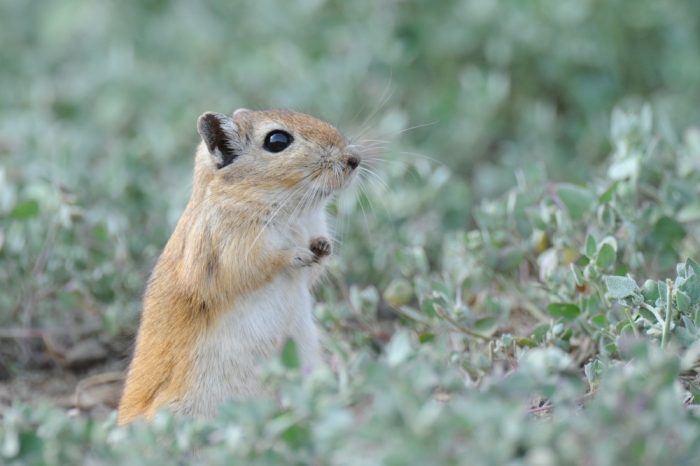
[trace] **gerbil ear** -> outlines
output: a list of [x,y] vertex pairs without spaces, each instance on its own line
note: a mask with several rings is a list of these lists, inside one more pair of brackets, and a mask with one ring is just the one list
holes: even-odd
[[215,159],[217,168],[222,168],[230,164],[241,152],[241,146],[237,126],[230,116],[219,113],[208,112],[203,114],[198,118],[197,127],[199,133],[206,145],[210,153]]

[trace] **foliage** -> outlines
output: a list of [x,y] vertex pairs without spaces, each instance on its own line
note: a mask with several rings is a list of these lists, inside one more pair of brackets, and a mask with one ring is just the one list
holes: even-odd
[[[168,463],[227,464],[236,460],[246,464],[476,464],[682,464],[699,453],[700,422],[682,407],[682,391],[676,379],[681,368],[678,358],[643,346],[635,348],[634,363],[607,364],[599,368],[602,380],[594,400],[587,403],[583,414],[579,404],[586,387],[577,376],[572,359],[556,348],[531,350],[520,357],[518,369],[508,376],[492,376],[483,389],[465,388],[461,372],[454,366],[445,365],[440,349],[446,350],[450,342],[443,340],[438,344],[420,344],[405,333],[397,333],[382,358],[361,357],[349,368],[354,376],[341,385],[326,373],[302,379],[298,373],[277,372],[282,404],[267,402],[227,404],[216,419],[208,422],[174,418],[163,411],[150,426],[139,422],[126,429],[114,427],[114,419],[100,424],[85,418],[69,418],[58,411],[17,406],[4,415],[3,457],[17,457],[30,464],[159,464]],[[526,409],[528,398],[535,393],[555,394],[554,409],[545,421]],[[447,393],[440,401],[433,399],[436,387]]]
[[[246,464],[691,464],[700,454],[699,372],[700,280],[700,252],[700,131],[697,127],[700,60],[697,50],[700,12],[695,2],[530,0],[519,2],[460,0],[437,2],[304,1],[294,7],[278,2],[64,2],[0,1],[0,85],[0,325],[70,335],[73,328],[93,324],[111,341],[128,342],[136,324],[144,280],[188,196],[196,116],[206,110],[279,106],[308,111],[336,122],[359,140],[381,147],[379,158],[363,161],[364,180],[333,204],[339,242],[327,281],[318,291],[317,317],[326,334],[333,370],[300,375],[292,342],[267,369],[277,399],[229,403],[214,420],[175,418],[163,411],[152,424],[137,423],[126,429],[82,415],[70,416],[55,407],[16,404],[0,413],[0,464],[227,464],[234,458]],[[16,375],[37,363],[22,344],[3,338],[2,363]]]
[[[1,140],[0,199],[0,279],[6,292],[0,294],[0,322],[20,322],[28,326],[75,318],[73,309],[92,309],[91,315],[115,333],[133,324],[144,279],[188,196],[196,116],[206,110],[229,111],[239,106],[293,108],[326,117],[354,136],[393,139],[406,127],[420,126],[406,133],[402,159],[414,162],[417,151],[450,167],[455,176],[439,200],[447,205],[436,213],[447,227],[465,227],[471,198],[498,193],[515,182],[512,171],[530,167],[533,157],[545,164],[556,178],[583,182],[592,176],[594,163],[606,154],[605,130],[610,109],[623,98],[651,100],[681,128],[698,120],[700,58],[697,53],[700,14],[697,2],[677,1],[662,5],[653,0],[621,0],[617,2],[532,0],[518,2],[469,0],[377,2],[304,1],[292,8],[273,0],[188,2],[180,1],[121,2],[64,0],[46,5],[39,1],[0,1],[0,43]],[[416,232],[416,242],[441,230],[424,226]],[[411,216],[412,205],[395,215]],[[414,202],[426,202],[414,193]]]
[[[606,173],[587,185],[530,181],[524,173],[519,184],[500,199],[485,202],[474,212],[477,228],[467,231],[455,230],[441,238],[426,234],[424,241],[442,241],[442,259],[430,261],[435,245],[415,243],[404,236],[413,222],[435,221],[433,199],[450,186],[443,168],[403,165],[384,174],[393,191],[383,196],[388,202],[412,204],[414,211],[406,217],[393,215],[402,209],[376,209],[362,221],[361,206],[337,203],[336,209],[353,208],[354,227],[374,232],[374,240],[392,247],[387,251],[373,247],[348,228],[345,248],[353,254],[361,252],[386,275],[378,286],[324,286],[317,314],[330,336],[330,350],[337,372],[299,373],[293,344],[286,344],[279,360],[268,367],[271,386],[276,387],[278,400],[229,403],[215,420],[180,419],[163,411],[152,424],[137,423],[125,429],[86,418],[70,418],[54,409],[16,405],[4,414],[2,449],[5,460],[26,463],[66,464],[86,459],[92,464],[158,464],[168,460],[222,465],[234,457],[249,464],[390,464],[459,463],[468,458],[470,464],[651,464],[684,462],[700,454],[700,418],[697,413],[700,342],[700,266],[689,259],[674,270],[664,265],[697,248],[693,211],[699,197],[698,171],[690,169],[696,158],[695,131],[688,131],[685,144],[674,144],[652,129],[650,109],[646,106],[639,113],[616,111],[612,121],[615,152]],[[366,263],[336,260],[333,281],[365,272]],[[650,269],[669,273],[667,280],[648,279],[641,287],[628,274],[642,275]],[[409,193],[421,194],[426,204],[412,203]],[[371,190],[385,188],[369,185],[365,195],[378,198]]]

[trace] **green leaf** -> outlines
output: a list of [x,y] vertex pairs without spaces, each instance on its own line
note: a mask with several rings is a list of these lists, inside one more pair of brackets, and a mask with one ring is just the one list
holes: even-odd
[[636,283],[632,278],[624,276],[604,276],[604,282],[608,291],[608,296],[614,299],[622,299],[634,295],[640,291]]
[[498,322],[498,319],[495,317],[482,317],[484,318],[477,319],[474,323],[474,329],[482,333],[489,334],[496,330]]
[[652,239],[656,242],[673,246],[677,245],[686,235],[686,230],[684,226],[673,218],[667,216],[663,216],[654,224],[652,235]]
[[593,259],[595,258],[597,250],[597,246],[595,238],[591,234],[587,234],[585,242],[585,253],[588,258]]
[[647,320],[650,324],[654,325],[659,323],[656,317],[652,312],[647,309],[643,307],[638,307],[637,312],[643,319]]
[[676,213],[675,218],[680,222],[685,222],[683,223],[694,222],[700,220],[700,202],[694,202],[684,207]]
[[597,315],[592,317],[591,320],[592,323],[599,328],[606,328],[609,324],[607,317],[603,314],[599,314]]
[[700,299],[700,274],[696,273],[694,268],[691,268],[692,272],[690,274],[679,287],[679,289],[686,293],[692,303],[697,303]]
[[700,401],[700,387],[696,383],[690,382],[688,385],[688,389],[689,391],[692,396],[692,404],[697,405]]
[[407,280],[399,278],[392,281],[383,293],[384,300],[391,306],[396,307],[409,303],[413,297],[413,289],[411,285]]
[[614,180],[622,180],[636,176],[639,171],[640,167],[639,159],[636,157],[631,157],[614,162],[611,164],[608,170],[608,176]]
[[581,313],[580,309],[577,305],[569,303],[552,303],[548,305],[547,309],[550,314],[551,315],[556,318],[560,318],[567,321],[571,321],[578,317]]
[[288,338],[283,346],[281,354],[281,360],[284,366],[290,369],[295,369],[300,367],[300,360],[296,343],[292,338]]
[[610,186],[607,190],[598,197],[598,202],[601,204],[607,203],[611,201],[614,193],[617,188],[619,182],[615,181]]
[[684,315],[683,316],[682,314],[681,319],[683,322],[684,327],[689,331],[693,333],[697,333],[697,327],[693,321],[691,319]]
[[532,339],[523,337],[520,337],[515,339],[515,343],[519,346],[532,348],[537,347],[537,342]]
[[585,213],[586,213],[590,210],[595,199],[595,197],[589,190],[572,184],[562,183],[556,189],[556,193],[557,195],[565,205],[572,219],[577,220],[581,219]]
[[109,240],[109,236],[107,228],[104,223],[98,223],[93,227],[92,232],[93,236],[96,240],[101,242],[105,242]]
[[411,340],[408,331],[397,331],[385,348],[386,355],[386,359],[389,365],[396,366],[402,363],[410,356],[413,351],[411,345]]
[[436,299],[428,297],[422,300],[420,304],[421,312],[427,315],[432,317],[437,316],[436,307],[437,306]]
[[648,278],[643,285],[641,291],[645,301],[649,304],[655,304],[657,299],[659,298],[659,290],[657,282]]
[[606,270],[612,266],[615,262],[616,258],[616,252],[614,248],[608,243],[602,243],[597,253],[596,261],[596,265],[601,271]]
[[299,448],[310,444],[312,439],[311,432],[308,426],[303,426],[298,424],[294,424],[284,431],[281,435],[282,440],[293,448]]
[[541,324],[533,329],[531,334],[532,338],[538,341],[543,341],[547,333],[551,328],[552,327],[548,324]]
[[687,294],[680,290],[676,290],[675,294],[677,307],[680,312],[685,313],[689,310],[691,303],[690,297]]
[[9,215],[10,218],[18,220],[24,220],[32,218],[38,215],[39,211],[40,211],[38,202],[35,200],[27,200],[16,205],[12,210]]
[[571,265],[570,263],[570,268],[574,276],[574,279],[577,286],[583,286],[586,282],[586,280],[582,271],[581,268],[572,263]]
[[695,261],[694,260],[689,258],[685,263],[686,267],[687,268],[691,268],[696,274],[700,275],[700,264],[699,264]]

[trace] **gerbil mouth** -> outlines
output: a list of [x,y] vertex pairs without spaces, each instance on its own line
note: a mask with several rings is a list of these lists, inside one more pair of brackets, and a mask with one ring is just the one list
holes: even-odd
[[340,164],[337,162],[329,163],[325,166],[317,173],[313,182],[310,188],[313,192],[312,196],[314,200],[320,201],[333,195],[333,194],[346,188],[350,185],[357,172],[356,168],[359,163],[359,159],[355,158],[350,164],[349,162]]
[[354,172],[351,172],[339,177],[336,175],[331,180],[327,180],[323,185],[316,188],[319,196],[324,197],[330,196],[336,192],[344,189],[348,187],[351,183],[354,177]]

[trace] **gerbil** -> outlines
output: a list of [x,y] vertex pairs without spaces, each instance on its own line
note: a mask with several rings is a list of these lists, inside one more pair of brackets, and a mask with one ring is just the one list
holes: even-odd
[[320,362],[320,347],[313,318],[311,288],[322,271],[323,259],[332,252],[326,224],[325,206],[331,194],[349,184],[360,162],[360,155],[336,128],[309,115],[286,111],[254,111],[239,109],[231,116],[218,113],[201,114],[196,125],[202,140],[196,152],[192,195],[148,281],[136,344],[119,407],[118,422],[123,425],[140,416],[151,417],[159,407],[169,407],[178,413],[211,416],[224,399],[249,397],[264,391],[257,374],[262,361],[279,350],[281,344],[291,336],[296,342],[303,368],[312,368]]

